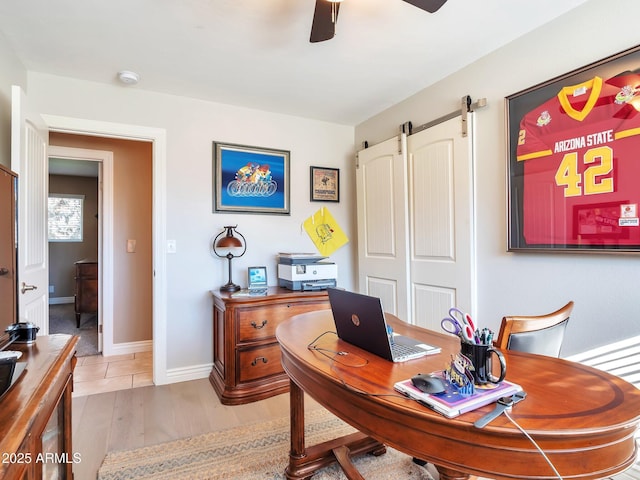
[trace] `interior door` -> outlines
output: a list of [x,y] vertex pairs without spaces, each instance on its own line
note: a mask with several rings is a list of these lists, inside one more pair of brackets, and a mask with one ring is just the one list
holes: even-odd
[[381,298],[384,309],[411,323],[408,286],[409,276],[407,222],[407,186],[406,135],[403,134],[358,152],[356,175],[357,191],[358,253],[359,292]]
[[18,197],[18,310],[19,320],[32,322],[40,328],[39,335],[48,335],[48,246],[47,217],[48,171],[47,153],[48,135],[45,123],[35,111],[29,108],[27,97],[19,86],[12,86],[12,119],[11,160],[12,170],[19,174]]
[[461,133],[461,118],[456,117],[408,137],[409,167],[410,238],[411,252],[410,267],[411,277],[410,282],[413,301],[413,316],[416,324],[430,329],[439,330],[441,320],[452,305],[473,314],[476,308],[475,283],[475,250],[473,172],[473,114],[468,114],[468,135],[464,138]]

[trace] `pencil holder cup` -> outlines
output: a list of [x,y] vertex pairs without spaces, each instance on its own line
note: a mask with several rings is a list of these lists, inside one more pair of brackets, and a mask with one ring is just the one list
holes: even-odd
[[[498,383],[505,379],[506,371],[506,363],[504,357],[501,352],[489,344],[473,344],[465,341],[461,341],[461,353],[470,360],[473,367],[472,373],[475,385],[481,385],[489,383]],[[493,375],[492,357],[496,357],[500,367],[500,373],[498,377]]]

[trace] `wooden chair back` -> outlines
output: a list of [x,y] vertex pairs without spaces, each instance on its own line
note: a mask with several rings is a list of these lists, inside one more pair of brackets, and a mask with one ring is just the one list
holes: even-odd
[[567,324],[575,302],[570,301],[563,307],[549,314],[534,316],[507,316],[503,317],[497,339],[493,343],[498,349],[522,351],[557,357],[559,356]]

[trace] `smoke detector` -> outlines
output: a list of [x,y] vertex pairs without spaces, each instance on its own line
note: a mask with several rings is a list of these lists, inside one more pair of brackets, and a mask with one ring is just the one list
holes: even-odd
[[118,72],[118,77],[121,82],[127,85],[133,85],[137,84],[140,78],[139,74],[136,73],[132,71],[128,71],[125,70]]

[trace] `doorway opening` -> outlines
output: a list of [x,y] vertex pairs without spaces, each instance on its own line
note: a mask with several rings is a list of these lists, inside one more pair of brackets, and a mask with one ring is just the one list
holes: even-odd
[[[166,298],[167,294],[166,261],[164,247],[166,240],[166,131],[160,128],[76,118],[45,114],[40,115],[50,133],[64,133],[97,138],[124,139],[150,143],[152,168],[152,198],[153,208],[151,221],[153,234],[153,265],[150,274],[152,278],[152,301],[153,305],[152,322],[152,339],[153,383],[158,386],[175,381],[174,377],[170,377],[167,370],[167,311]],[[109,250],[106,244],[103,249],[103,260],[106,264]],[[106,229],[106,215],[113,212],[104,211],[103,223]],[[106,337],[108,327],[105,323],[104,329]],[[103,285],[103,297],[107,295]],[[107,355],[105,342],[103,353]]]
[[[54,305],[50,306],[50,326],[56,319],[55,312],[64,314],[67,327],[70,319],[81,338],[78,354],[79,359],[75,378],[77,394],[98,393],[153,384],[153,274],[152,227],[153,223],[152,180],[152,146],[150,142],[55,132],[49,134],[50,194],[54,185],[83,183],[76,177],[70,178],[72,173],[89,175],[86,170],[93,168],[92,177],[83,179],[95,187],[98,203],[86,202],[84,225],[98,227],[97,241],[81,250],[71,248],[75,253],[74,258],[50,255],[50,278],[55,276],[57,263],[62,262],[73,290],[73,305]],[[91,338],[97,331],[98,349],[94,353],[80,351],[84,334]],[[90,199],[91,186],[81,194]],[[85,237],[86,243],[91,243],[91,231]]]
[[[49,153],[48,210],[49,286],[49,333],[60,333],[78,335],[77,356],[81,357],[99,354],[102,350],[102,318],[100,304],[102,283],[98,274],[98,266],[102,264],[101,254],[102,246],[102,191],[99,187],[102,181],[102,157],[112,155],[108,152],[91,152],[92,159],[75,158],[90,153],[56,147]],[[74,158],[64,158],[73,154]]]

